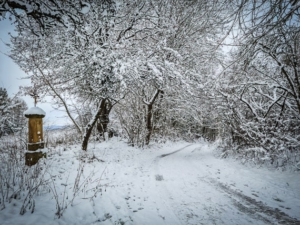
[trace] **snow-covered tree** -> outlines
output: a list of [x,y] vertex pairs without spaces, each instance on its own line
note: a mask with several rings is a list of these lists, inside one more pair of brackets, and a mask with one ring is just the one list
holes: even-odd
[[[151,134],[161,128],[160,123],[165,124],[166,120],[171,121],[172,116],[174,121],[186,118],[192,118],[189,110],[184,110],[198,101],[190,102],[194,92],[198,92],[199,85],[206,82],[205,80],[210,74],[214,73],[213,64],[217,67],[219,58],[218,49],[218,42],[223,29],[226,24],[223,23],[223,16],[224,8],[220,5],[209,2],[196,1],[194,2],[170,1],[158,2],[153,1],[149,11],[148,9],[144,20],[139,20],[142,24],[137,23],[137,25],[127,32],[127,36],[123,37],[124,45],[128,51],[126,58],[118,61],[121,65],[120,73],[131,82],[127,85],[128,90],[140,98],[139,101],[129,99],[130,105],[134,102],[143,113],[145,127],[146,131],[138,133],[145,133],[145,144],[149,143]],[[126,38],[135,37],[133,45]],[[181,118],[174,118],[179,109]],[[168,113],[168,118],[160,115]],[[176,109],[166,108],[169,106],[176,107]],[[131,128],[133,123],[129,123]]]
[[[73,102],[88,102],[94,105],[94,115],[83,130],[77,125],[76,126],[83,134],[86,143],[88,139],[89,135],[97,120],[109,111],[104,112],[108,103],[112,101],[117,101],[122,95],[120,91],[120,82],[117,76],[114,72],[115,61],[119,53],[119,49],[116,45],[118,37],[122,30],[127,29],[127,25],[124,21],[124,15],[128,16],[128,21],[133,19],[127,14],[128,8],[123,5],[123,11],[116,11],[116,5],[110,1],[105,6],[104,2],[99,3],[95,2],[90,5],[90,12],[76,29],[67,29],[63,27],[51,31],[47,37],[36,37],[26,25],[19,24],[17,28],[19,35],[12,40],[14,47],[11,56],[26,72],[30,74],[33,83],[46,93],[56,96],[59,101],[66,109],[72,121],[76,124],[69,105],[66,100],[71,98]],[[131,7],[138,7],[135,4]],[[83,144],[85,149],[87,144]],[[76,107],[77,113],[79,107]],[[115,24],[118,24],[118,29]]]
[[[177,110],[169,109],[163,106],[175,106],[179,109],[187,108],[187,100],[197,91],[199,83],[205,83],[205,79],[213,72],[213,65],[218,63],[218,47],[225,24],[223,20],[226,9],[223,5],[213,1],[209,2],[198,1],[192,2],[185,2],[172,0],[163,2],[143,0],[145,1],[125,1],[98,3],[94,2],[89,4],[89,12],[83,17],[79,25],[74,29],[59,27],[48,32],[46,37],[36,36],[28,27],[30,23],[18,24],[17,28],[18,36],[11,39],[14,45],[11,56],[31,77],[32,81],[45,93],[55,96],[66,109],[72,121],[77,124],[71,112],[78,111],[78,102],[84,102],[94,107],[93,117],[84,129],[76,125],[80,132],[89,134],[99,118],[103,116],[107,104],[113,105],[121,101],[131,106],[130,101],[137,98],[136,107],[143,109],[145,144],[149,143],[151,135],[154,130],[159,131],[160,123],[165,124],[166,117],[161,115],[168,113],[168,121],[190,118],[188,124],[193,124],[193,116],[187,111],[172,115]],[[76,106],[72,109],[67,99],[72,99]],[[192,105],[196,107],[198,101],[194,101]],[[178,115],[182,118],[174,118]],[[88,135],[82,135],[88,139]]]
[[16,133],[23,130],[26,124],[26,119],[23,114],[27,107],[26,103],[21,99],[15,96],[13,99],[9,98],[7,92],[5,88],[0,87],[0,137],[4,135],[9,134]]
[[1,124],[0,129],[0,137],[6,133],[10,132],[9,131],[9,128],[7,123],[8,109],[7,111],[9,104],[9,100],[8,95],[6,89],[5,89],[1,87],[0,90],[0,113],[1,117],[0,124]]
[[[15,21],[15,24],[25,26],[33,33],[38,36],[42,36],[45,35],[53,29],[55,29],[58,27],[62,27],[72,29],[77,29],[77,27],[81,25],[84,15],[88,13],[90,9],[90,4],[94,2],[90,0],[45,0],[2,0],[0,3],[0,20],[9,17],[10,19]],[[104,4],[113,2],[109,0],[99,1],[99,4]]]
[[[31,77],[35,84],[41,87],[44,86],[44,92],[54,95],[69,113],[70,119],[73,115],[66,105],[66,99],[71,98],[75,101],[82,101],[97,105],[104,99],[116,102],[130,92],[138,95],[145,109],[146,138],[148,144],[154,126],[153,117],[155,110],[162,111],[161,106],[156,106],[157,99],[178,99],[176,95],[181,95],[180,100],[176,105],[181,108],[180,104],[186,104],[185,98],[189,98],[197,87],[197,82],[206,83],[202,81],[211,73],[212,63],[217,63],[217,42],[224,26],[222,22],[222,6],[211,2],[207,3],[200,1],[189,3],[178,1],[143,1],[138,3],[134,1],[127,1],[116,4],[110,3],[105,7],[95,3],[90,5],[90,10],[76,30],[60,27],[48,33],[47,37],[37,37],[27,28],[29,24],[19,24],[17,28],[20,36],[13,38],[14,48],[12,56],[26,72],[32,73]],[[138,87],[135,93],[132,91]]]
[[223,75],[223,83],[220,92],[226,104],[223,106],[225,110],[223,115],[228,126],[233,133],[233,140],[238,143],[239,148],[246,147],[249,154],[261,157],[264,155],[266,160],[269,157],[272,162],[278,157],[287,162],[292,154],[299,149],[300,137],[299,129],[300,107],[299,52],[299,35],[300,29],[299,22],[300,18],[299,16],[300,4],[296,1],[264,1],[260,2],[248,1],[243,3],[243,7],[239,8],[240,28],[232,42],[239,46],[235,49],[230,63],[231,65]]

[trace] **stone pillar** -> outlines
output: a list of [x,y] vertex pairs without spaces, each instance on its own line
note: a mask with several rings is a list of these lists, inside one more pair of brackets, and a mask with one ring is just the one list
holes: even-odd
[[45,157],[46,157],[46,154],[37,150],[45,148],[44,147],[43,132],[43,122],[42,118],[45,117],[45,113],[41,108],[37,107],[32,107],[24,112],[25,117],[29,118],[28,123],[28,137],[27,150],[28,150],[25,154],[25,164],[29,166],[31,166],[37,163],[40,158]]

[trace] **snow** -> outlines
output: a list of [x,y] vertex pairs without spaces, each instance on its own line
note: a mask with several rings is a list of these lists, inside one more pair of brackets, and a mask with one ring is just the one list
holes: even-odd
[[183,57],[175,50],[171,48],[165,47],[161,48],[167,51],[172,53],[177,59],[182,60],[183,60]]
[[[29,154],[44,153],[48,154],[46,153],[48,152],[47,149],[38,149],[34,151],[30,150],[25,150],[24,153]],[[39,142],[37,143],[33,143],[36,144],[44,144],[44,142]],[[30,143],[27,144],[30,145]]]
[[[194,143],[180,142],[169,142],[162,144],[152,144],[148,148],[142,149],[131,147],[115,137],[106,142],[100,143],[90,143],[87,153],[80,150],[80,145],[66,146],[60,146],[48,149],[47,159],[40,160],[50,187],[45,187],[35,199],[35,209],[32,215],[29,209],[22,217],[19,213],[22,202],[15,199],[0,212],[0,220],[2,225],[12,224],[16,225],[37,224],[49,225],[56,224],[143,224],[176,224],[226,224],[230,225],[239,224],[300,224],[300,173],[273,171],[263,168],[247,167],[232,159],[222,159],[217,156],[217,144],[208,143],[202,140]],[[67,206],[60,219],[55,215],[56,209],[56,201],[53,193],[54,187],[57,194],[60,206]]]
[[162,74],[156,66],[148,62],[147,65],[154,73],[154,75],[158,78],[159,78],[163,75]]
[[44,116],[46,115],[45,111],[38,107],[33,107],[29,109],[24,112],[24,115],[44,115]]
[[82,2],[83,7],[82,8],[81,13],[86,14],[90,11],[90,7],[91,7],[89,3],[85,2]]

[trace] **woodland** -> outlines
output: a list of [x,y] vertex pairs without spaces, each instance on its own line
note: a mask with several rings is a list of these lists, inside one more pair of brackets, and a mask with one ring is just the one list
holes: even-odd
[[[30,79],[31,86],[21,86],[17,96],[10,96],[4,87],[0,87],[0,223],[4,225],[58,224],[149,225],[167,224],[180,225],[300,224],[300,67],[300,0],[55,0],[0,0],[0,23],[9,20],[16,31],[10,35],[9,56],[26,74],[26,79]],[[53,108],[65,111],[69,126],[59,129],[47,126],[35,133],[39,140],[38,145],[44,147],[35,152],[29,150],[30,123],[25,117],[28,107],[22,96],[31,95],[39,103],[50,98]],[[36,164],[27,165],[28,159],[35,153],[43,155]]]
[[[280,0],[265,1],[247,0],[214,0],[210,1],[192,0],[187,1],[173,0],[104,0],[100,1],[86,0],[2,0],[0,4],[0,20],[10,19],[15,28],[17,35],[11,35],[10,56],[14,61],[28,76],[32,83],[31,87],[21,87],[20,95],[28,94],[37,91],[41,99],[45,96],[52,96],[53,107],[64,109],[75,130],[82,149],[86,151],[91,137],[97,136],[100,141],[111,136],[123,136],[131,146],[144,147],[152,143],[168,140],[184,140],[191,141],[201,137],[212,141],[222,140],[223,156],[237,155],[278,166],[287,165],[299,166],[300,126],[300,79],[299,75],[300,51],[300,2]],[[26,109],[26,104],[19,97],[9,98],[5,89],[0,88],[0,136],[25,131],[26,121],[22,116],[22,111]]]

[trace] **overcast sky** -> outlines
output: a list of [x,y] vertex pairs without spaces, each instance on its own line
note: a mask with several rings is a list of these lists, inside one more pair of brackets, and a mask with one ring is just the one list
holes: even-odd
[[[14,27],[9,20],[2,20],[0,23],[0,87],[4,87],[7,91],[10,98],[17,94],[19,90],[19,86],[26,86],[31,85],[30,79],[23,79],[27,75],[5,54],[9,52],[9,48],[3,43],[10,43],[10,38],[8,34],[9,32],[14,34]],[[47,125],[64,125],[70,123],[68,119],[65,117],[65,113],[60,111],[55,110],[52,108],[50,103],[38,103],[37,106],[41,108],[46,112],[46,116],[44,119]],[[21,98],[27,102],[28,108],[34,107],[34,102],[32,98],[28,96],[21,96]]]

